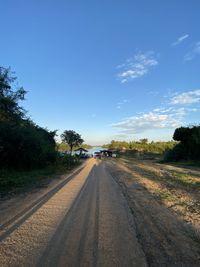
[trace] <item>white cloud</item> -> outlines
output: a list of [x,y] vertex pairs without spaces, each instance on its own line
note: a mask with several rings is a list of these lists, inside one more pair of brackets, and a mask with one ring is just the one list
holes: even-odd
[[122,83],[141,77],[148,73],[150,68],[159,64],[153,52],[141,53],[141,52],[137,54],[132,58],[128,59],[125,64],[119,65],[118,68],[122,68],[124,70],[118,74],[118,76]]
[[155,112],[158,112],[162,110],[160,108],[156,108],[152,110]]
[[[200,102],[200,89],[196,90],[185,92],[178,95],[169,96],[169,101],[164,104],[164,106],[154,108],[152,112],[139,113],[136,115],[127,118],[119,122],[111,124],[116,129],[118,129],[119,133],[126,134],[127,136],[135,134],[140,134],[150,130],[169,129],[174,129],[183,125],[184,125],[186,116],[187,116],[192,112],[200,112],[200,107],[195,104]],[[188,104],[192,104],[193,105],[188,107]]]
[[180,37],[173,43],[171,44],[174,46],[178,45],[182,42],[189,37],[189,34],[186,34]]
[[200,102],[200,89],[197,89],[197,90],[185,92],[175,96],[171,98],[170,103],[170,104],[175,105],[191,104]]
[[154,129],[171,128],[175,128],[181,125],[181,123],[180,118],[174,115],[170,114],[162,114],[154,112],[148,112],[150,113],[143,114],[140,116],[133,116],[126,119],[120,122],[112,124],[113,128],[118,128],[123,133],[130,134],[134,134],[141,133],[145,131]]
[[196,57],[198,55],[200,55],[200,41],[199,41],[197,42],[193,45],[193,46],[192,50],[187,53],[184,57],[185,62],[186,61],[189,61]]
[[173,110],[172,109],[171,107],[167,108],[157,108],[153,109],[153,112],[160,112],[161,114],[164,113],[168,113]]

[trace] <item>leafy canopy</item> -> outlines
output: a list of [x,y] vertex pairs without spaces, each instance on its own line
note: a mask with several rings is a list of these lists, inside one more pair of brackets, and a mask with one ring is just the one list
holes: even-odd
[[179,142],[173,149],[169,150],[165,157],[165,160],[168,161],[189,160],[200,160],[200,127],[198,124],[197,126],[183,127],[177,128],[174,133],[173,138],[174,140]]
[[26,118],[24,109],[20,106],[20,102],[24,99],[26,92],[22,87],[16,87],[16,77],[13,76],[13,72],[8,68],[0,67],[0,168],[29,169],[43,167],[56,161],[56,152],[55,148],[56,146],[54,138],[56,134],[56,131],[49,131],[46,129],[40,127],[34,123],[29,119]]
[[26,92],[23,87],[18,87],[15,85],[16,77],[12,75],[15,74],[8,68],[0,67],[0,121],[13,121],[21,119],[25,117],[25,112],[24,110],[19,104],[20,101],[24,100],[24,99]]
[[81,135],[72,130],[65,130],[61,136],[63,142],[68,144],[70,148],[71,153],[73,148],[74,147],[81,145],[84,141],[81,137]]

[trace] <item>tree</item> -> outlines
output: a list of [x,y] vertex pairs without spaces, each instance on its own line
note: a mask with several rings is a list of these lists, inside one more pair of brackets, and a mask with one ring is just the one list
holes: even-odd
[[176,129],[175,128],[174,136],[173,134],[173,138],[175,141],[179,141],[183,143],[187,143],[187,142],[190,138],[193,130],[191,129],[193,128],[185,127],[181,127]]
[[170,161],[177,160],[199,160],[200,158],[200,126],[192,126],[188,127],[181,127],[176,129],[174,133],[173,138],[174,140],[179,142],[171,150],[170,149],[166,155],[165,159]]
[[26,92],[23,88],[24,87],[15,88],[14,83],[16,79],[17,78],[13,76],[13,74],[9,68],[0,67],[0,121],[15,121],[21,119],[25,116],[25,112],[23,108],[19,106],[19,102],[24,99]]
[[56,134],[56,131],[49,131],[46,129],[40,127],[30,120],[31,119],[26,118],[24,109],[20,106],[20,102],[24,99],[26,92],[22,87],[16,87],[16,77],[13,76],[13,72],[8,68],[0,67],[0,168],[30,169],[43,167],[54,162],[55,162],[57,154],[55,148],[56,144],[54,138]]
[[0,168],[11,168],[24,170],[27,169],[40,168],[53,163],[56,159],[55,141],[54,138],[57,131],[49,131],[34,124],[26,120],[17,123],[3,122],[0,123]]
[[84,141],[81,137],[81,135],[72,130],[65,130],[61,136],[63,142],[69,145],[70,149],[70,153],[72,153],[72,151],[73,147],[81,145]]
[[139,140],[141,144],[147,144],[148,143],[148,139],[146,138],[141,139]]

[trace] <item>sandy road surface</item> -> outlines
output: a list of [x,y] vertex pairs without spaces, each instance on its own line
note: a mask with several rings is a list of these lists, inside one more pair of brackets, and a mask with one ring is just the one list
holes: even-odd
[[78,174],[36,209],[26,215],[13,220],[11,224],[5,224],[1,227],[0,238],[0,266],[89,266],[147,266],[145,256],[137,240],[134,228],[134,223],[126,201],[122,194],[118,185],[106,170],[104,165],[93,159],[87,162],[87,166]]
[[196,243],[186,235],[181,221],[175,218],[169,211],[164,209],[138,184],[133,182],[129,176],[123,177],[125,171],[105,160],[89,159],[84,167],[73,176],[68,178],[53,188],[42,197],[37,200],[18,214],[11,214],[9,220],[0,226],[0,266],[21,266],[59,266],[109,266],[134,266],[138,267],[149,266],[161,267],[165,266],[192,267],[199,266],[200,258],[199,249]]

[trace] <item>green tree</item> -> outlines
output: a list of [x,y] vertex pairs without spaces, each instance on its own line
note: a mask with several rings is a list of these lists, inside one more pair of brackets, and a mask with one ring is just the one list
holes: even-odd
[[174,140],[179,142],[170,150],[166,153],[165,159],[169,161],[171,161],[176,160],[174,161],[183,160],[199,160],[200,158],[200,126],[192,126],[188,127],[181,127],[176,129],[174,133],[173,138]]
[[6,68],[0,67],[0,168],[29,169],[43,167],[48,164],[55,162],[56,158],[55,142],[54,138],[56,134],[56,131],[49,131],[46,129],[40,127],[34,123],[29,119],[26,118],[24,109],[20,106],[20,102],[24,99],[26,92],[22,87],[16,87],[16,77],[13,76],[13,72],[11,72],[10,68]]
[[14,81],[15,83],[16,79],[17,78],[13,76],[13,72],[11,72],[10,68],[8,68],[0,67],[0,121],[15,121],[24,118],[25,114],[25,112],[23,108],[19,105],[19,102],[24,99],[26,92],[23,88],[23,87],[16,88]]
[[72,153],[73,146],[74,147],[81,145],[84,141],[81,137],[81,135],[72,130],[65,130],[61,136],[63,142],[69,145],[70,149],[70,153]]
[[139,143],[146,144],[148,143],[148,139],[146,138],[141,139],[139,141],[141,142]]
[[61,142],[63,143],[58,143],[57,142],[56,147],[58,151],[63,151],[63,152],[68,150],[69,149],[69,145],[65,143]]

